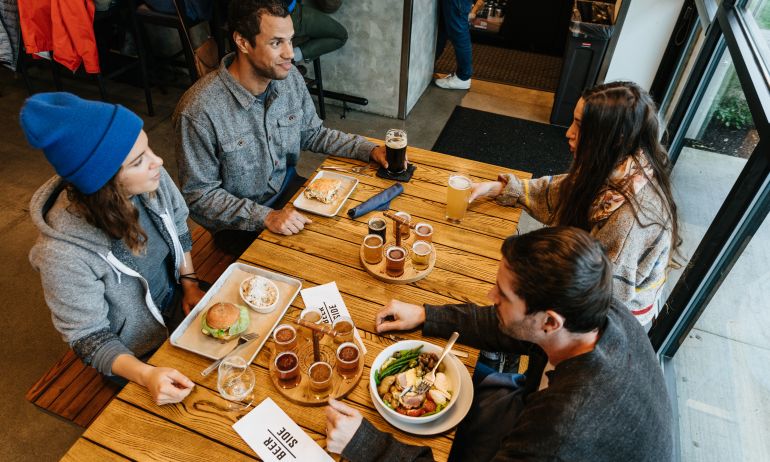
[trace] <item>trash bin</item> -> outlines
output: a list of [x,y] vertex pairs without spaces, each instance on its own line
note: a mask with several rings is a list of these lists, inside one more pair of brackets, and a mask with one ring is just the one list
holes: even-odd
[[576,0],[573,9],[572,19],[570,23],[570,32],[567,38],[559,84],[555,96],[550,119],[551,124],[566,126],[571,124],[574,108],[583,91],[594,85],[610,38],[613,32],[614,8],[614,0]]

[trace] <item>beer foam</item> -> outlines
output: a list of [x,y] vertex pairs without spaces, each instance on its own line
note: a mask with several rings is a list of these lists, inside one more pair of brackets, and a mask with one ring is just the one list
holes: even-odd
[[386,146],[390,147],[392,149],[401,149],[406,147],[407,145],[407,141],[406,137],[393,137],[386,140]]
[[453,188],[459,190],[463,190],[471,188],[472,184],[468,178],[461,176],[451,176],[449,179],[449,185]]

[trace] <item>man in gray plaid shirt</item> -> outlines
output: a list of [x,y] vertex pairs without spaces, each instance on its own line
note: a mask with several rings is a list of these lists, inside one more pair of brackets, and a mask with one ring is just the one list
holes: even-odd
[[305,180],[297,177],[294,169],[302,149],[367,161],[371,159],[386,167],[385,149],[361,137],[325,128],[316,114],[315,107],[302,77],[293,65],[292,39],[294,32],[288,8],[281,0],[246,0],[230,3],[229,21],[237,51],[224,58],[218,70],[202,78],[182,96],[173,117],[181,188],[193,219],[214,233],[217,245],[239,256],[263,228],[285,235],[297,234],[311,220],[292,208],[281,208]]

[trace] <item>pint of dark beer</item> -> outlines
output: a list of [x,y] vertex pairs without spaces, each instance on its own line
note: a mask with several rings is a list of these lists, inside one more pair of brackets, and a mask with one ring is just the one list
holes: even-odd
[[389,129],[386,135],[386,153],[388,165],[387,171],[393,174],[402,173],[406,168],[407,133],[403,130],[397,129]]

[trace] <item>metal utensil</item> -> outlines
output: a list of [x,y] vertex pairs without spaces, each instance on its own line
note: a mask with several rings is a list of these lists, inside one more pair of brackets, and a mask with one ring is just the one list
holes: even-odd
[[350,173],[361,173],[365,171],[369,168],[369,165],[364,165],[362,166],[345,167],[329,166],[321,166],[320,168],[323,170],[329,170],[340,171]]
[[215,361],[201,372],[201,375],[205,377],[209,375],[213,371],[218,368],[220,364],[225,358],[242,349],[246,346],[250,344],[259,338],[259,334],[255,332],[243,334],[239,338],[239,343],[232,350],[221,357]]
[[433,369],[427,374],[423,378],[422,382],[417,386],[416,393],[421,394],[426,393],[433,385],[435,381],[435,373],[438,367],[448,352],[449,352],[459,336],[459,332],[453,332]]

